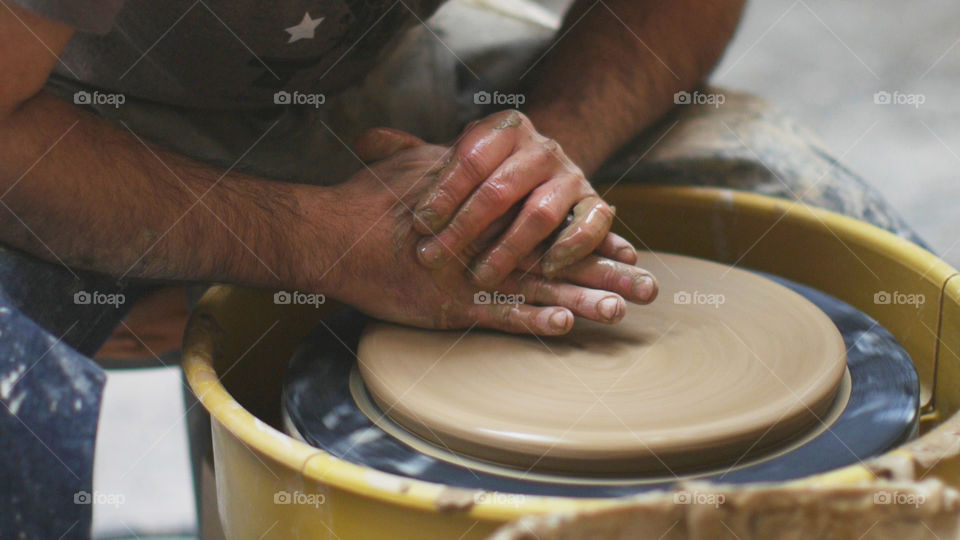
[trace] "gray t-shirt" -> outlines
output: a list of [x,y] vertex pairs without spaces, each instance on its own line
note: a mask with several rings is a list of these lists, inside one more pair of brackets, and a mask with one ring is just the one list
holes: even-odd
[[381,51],[404,30],[431,15],[444,0],[285,0],[277,2],[252,2],[212,0],[12,0],[31,11],[76,27],[77,32],[63,53],[55,74],[106,92],[118,92],[134,97],[182,106],[224,109],[258,107],[275,104],[275,93],[280,90],[310,94],[331,94],[356,81],[373,66]]

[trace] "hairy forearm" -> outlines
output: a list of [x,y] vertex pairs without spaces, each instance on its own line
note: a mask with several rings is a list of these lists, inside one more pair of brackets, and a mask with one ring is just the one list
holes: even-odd
[[[177,154],[146,145],[123,127],[114,125],[42,92],[0,121],[0,240],[42,258],[77,268],[97,270],[119,276],[164,279],[218,281],[280,287],[306,286],[309,280],[300,267],[305,260],[315,261],[313,278],[323,274],[324,245],[309,246],[302,240],[322,228],[316,206],[332,194],[322,188],[287,184],[214,169]],[[340,248],[329,245],[331,255]]]
[[540,132],[556,139],[588,176],[613,152],[673,107],[673,94],[680,90],[689,90],[700,84],[719,59],[737,24],[744,0],[678,0],[667,2],[612,0],[597,3],[592,0],[578,0],[568,14],[554,46],[528,76],[526,112]]

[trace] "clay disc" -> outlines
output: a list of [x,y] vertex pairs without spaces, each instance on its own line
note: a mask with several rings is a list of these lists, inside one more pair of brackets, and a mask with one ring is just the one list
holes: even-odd
[[361,337],[358,350],[360,373],[375,403],[396,423],[425,439],[461,454],[516,467],[591,474],[657,471],[675,473],[731,463],[779,445],[810,428],[830,408],[845,372],[846,354],[840,332],[820,309],[798,294],[757,274],[702,260],[663,253],[642,253],[638,264],[657,276],[661,293],[650,306],[630,305],[623,321],[614,327],[580,320],[566,337],[548,338],[509,335],[486,331],[431,331],[372,322]]

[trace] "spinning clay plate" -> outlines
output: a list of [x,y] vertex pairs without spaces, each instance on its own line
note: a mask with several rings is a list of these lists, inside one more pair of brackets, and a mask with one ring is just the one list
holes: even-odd
[[624,321],[612,326],[581,320],[567,336],[548,338],[507,335],[490,331],[430,331],[382,323],[368,324],[358,347],[359,371],[375,403],[395,422],[420,437],[452,451],[486,461],[543,471],[607,474],[628,471],[632,473],[728,463],[779,444],[818,423],[834,402],[847,366],[844,340],[828,316],[807,299],[782,285],[757,274],[702,260],[677,255],[645,252],[637,264],[656,275],[661,293],[651,305],[629,305]]

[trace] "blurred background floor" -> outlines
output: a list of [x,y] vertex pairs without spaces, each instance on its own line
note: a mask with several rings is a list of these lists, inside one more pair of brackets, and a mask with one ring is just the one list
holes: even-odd
[[[949,1],[904,2],[895,0],[857,1],[769,0],[750,2],[738,33],[712,78],[713,84],[751,91],[778,105],[820,136],[844,164],[874,185],[942,257],[956,267],[960,266],[960,104],[957,91],[960,76],[960,3]],[[914,95],[924,102],[920,105],[874,103],[876,92],[886,92],[893,96]]]
[[[812,0],[769,0],[752,2],[734,40],[711,80],[715,84],[758,94],[787,111],[820,136],[843,162],[878,188],[942,257],[955,266],[960,266],[960,151],[960,102],[955,85],[960,84],[960,3],[945,0],[912,2],[877,0],[871,2]],[[100,537],[187,533],[194,529],[194,516],[179,368],[110,372],[102,415],[94,483],[96,491],[124,494],[124,505],[95,509],[95,534]],[[905,104],[875,104],[875,92],[922,96],[924,102],[917,107]]]

